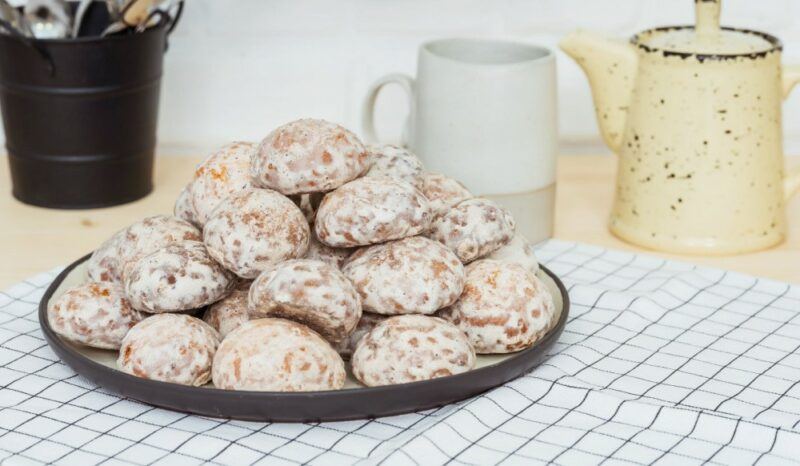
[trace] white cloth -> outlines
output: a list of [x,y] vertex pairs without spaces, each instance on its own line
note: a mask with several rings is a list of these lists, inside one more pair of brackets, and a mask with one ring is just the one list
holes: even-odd
[[41,336],[36,314],[39,299],[57,271],[40,275],[0,293],[0,463],[12,465],[45,462],[83,465],[103,462],[180,464],[205,462],[240,465],[257,463],[366,464],[490,464],[504,462],[511,464],[647,464],[657,462],[687,465],[707,461],[718,464],[788,464],[799,460],[800,425],[800,286],[574,243],[551,241],[537,247],[540,260],[563,279],[570,290],[572,306],[568,323],[550,358],[532,373],[475,398],[434,410],[382,419],[316,424],[276,424],[219,420],[168,411],[118,397],[86,381],[58,360]]

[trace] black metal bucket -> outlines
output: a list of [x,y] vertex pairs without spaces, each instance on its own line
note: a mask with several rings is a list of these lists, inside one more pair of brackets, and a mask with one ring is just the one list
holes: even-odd
[[159,24],[140,33],[58,40],[35,40],[16,35],[0,34],[0,100],[14,197],[25,203],[43,207],[73,209],[104,207],[130,202],[145,196],[151,192],[162,64],[168,36],[178,19],[179,13],[173,18],[163,13]]

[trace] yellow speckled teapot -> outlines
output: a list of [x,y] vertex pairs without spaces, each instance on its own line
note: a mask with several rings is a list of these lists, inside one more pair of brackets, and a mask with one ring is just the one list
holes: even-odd
[[766,248],[784,240],[787,229],[784,208],[789,197],[800,188],[800,173],[785,175],[782,144],[781,102],[800,79],[800,67],[781,67],[781,41],[765,33],[719,26],[720,0],[696,0],[696,26],[660,27],[637,34],[627,43],[580,31],[568,35],[559,45],[579,64],[588,76],[601,132],[607,145],[619,155],[616,196],[610,220],[611,231],[624,240],[653,249],[682,253],[715,254],[738,253]]

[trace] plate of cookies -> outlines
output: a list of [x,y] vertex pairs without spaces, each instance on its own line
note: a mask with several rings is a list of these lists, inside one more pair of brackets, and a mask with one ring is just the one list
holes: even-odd
[[445,175],[426,172],[418,157],[402,147],[363,144],[353,132],[325,120],[301,119],[276,128],[259,143],[235,142],[222,147],[201,163],[175,202],[173,215],[156,215],[134,222],[67,267],[50,286],[40,302],[39,317],[44,336],[59,357],[79,373],[106,389],[156,406],[207,416],[275,422],[334,421],[385,416],[427,409],[466,399],[523,375],[541,363],[563,330],[570,306],[566,289],[556,275],[538,264],[530,243],[518,232],[512,214],[493,201],[473,195],[461,183]]

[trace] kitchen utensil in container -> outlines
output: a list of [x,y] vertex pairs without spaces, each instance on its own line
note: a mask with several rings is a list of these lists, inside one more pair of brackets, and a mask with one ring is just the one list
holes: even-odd
[[28,0],[24,7],[24,14],[27,21],[30,25],[34,36],[39,39],[51,39],[64,38],[70,36],[72,25],[72,16],[68,6],[66,0]]
[[6,0],[0,0],[0,18],[5,24],[2,25],[2,33],[11,34],[16,33],[26,37],[33,37],[33,33],[28,22],[21,12],[8,3]]
[[131,27],[135,27],[138,33],[149,27],[151,21],[155,17],[154,13],[165,4],[170,3],[166,0],[128,0],[121,8],[119,16],[116,22],[112,23],[103,33],[104,36],[118,33]]
[[531,241],[540,241],[553,235],[557,134],[555,57],[551,50],[538,46],[493,40],[445,39],[424,43],[419,50],[417,79],[401,74],[388,75],[375,82],[368,92],[364,103],[363,126],[366,139],[372,143],[378,139],[374,129],[374,105],[380,89],[387,84],[398,84],[405,90],[410,101],[410,113],[404,133],[404,143],[420,157],[429,171],[445,173],[463,182],[475,194],[492,198],[511,210],[518,223],[517,229]]
[[800,79],[800,66],[781,66],[782,43],[774,36],[756,31],[719,26],[720,0],[696,1],[696,25],[657,28],[637,34],[627,43],[580,31],[564,37],[560,47],[578,62],[589,78],[601,133],[607,145],[619,156],[616,196],[610,219],[610,231],[626,241],[649,248],[680,253],[715,254],[739,253],[767,248],[783,241],[787,233],[785,206],[791,195],[800,188],[800,173],[785,174],[782,143],[781,103]]
[[132,201],[147,195],[152,190],[152,171],[163,57],[169,31],[176,25],[174,21],[165,13],[159,25],[139,34],[130,34],[106,38],[92,37],[64,40],[38,40],[15,35],[0,34],[0,99],[14,196],[23,202],[39,206],[61,208],[88,208],[109,206]]

